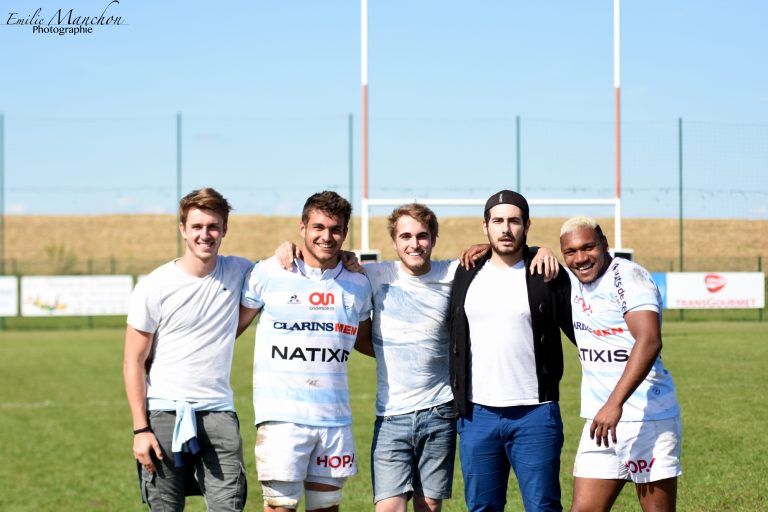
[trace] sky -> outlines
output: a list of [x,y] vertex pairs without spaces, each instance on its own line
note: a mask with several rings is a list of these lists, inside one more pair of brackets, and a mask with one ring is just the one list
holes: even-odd
[[[181,120],[181,191],[212,185],[232,201],[236,214],[298,215],[307,195],[328,188],[350,197],[359,214],[362,179],[361,151],[360,0],[265,0],[224,2],[123,0],[0,0],[0,113],[3,117],[4,209],[9,214],[173,213],[177,200],[177,115]],[[371,198],[485,198],[503,188],[517,189],[519,159],[520,191],[530,199],[611,198],[615,195],[614,158],[613,1],[369,0],[369,193]],[[629,217],[677,217],[680,210],[681,163],[684,217],[768,219],[768,31],[768,4],[762,1],[649,1],[622,2],[622,214]],[[94,25],[90,33],[57,35],[34,30],[59,27],[58,16],[66,17],[120,17],[119,25]],[[612,215],[612,209],[572,207],[534,207],[532,215]],[[440,215],[480,215],[479,208],[437,208]],[[350,184],[350,115],[353,171]]]

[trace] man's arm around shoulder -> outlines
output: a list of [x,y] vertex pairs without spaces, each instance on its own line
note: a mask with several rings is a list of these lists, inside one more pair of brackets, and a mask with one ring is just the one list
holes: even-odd
[[371,357],[375,357],[375,353],[373,347],[371,335],[372,328],[370,319],[364,320],[359,323],[354,347],[358,352]]
[[260,309],[253,309],[240,304],[239,309],[238,325],[236,335],[237,338],[248,328],[254,319],[260,311]]
[[555,278],[548,282],[549,287],[555,295],[557,306],[557,319],[559,327],[571,342],[576,345],[575,333],[573,327],[571,293],[571,281],[566,270],[561,266]]

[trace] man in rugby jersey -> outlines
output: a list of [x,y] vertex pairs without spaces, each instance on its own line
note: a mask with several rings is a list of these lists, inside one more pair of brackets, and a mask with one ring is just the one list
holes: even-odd
[[589,217],[574,217],[563,223],[560,236],[561,248],[571,281],[573,324],[582,367],[581,414],[586,420],[574,465],[574,490],[572,511],[601,511],[610,509],[627,481],[634,481],[641,507],[646,511],[675,511],[677,478],[680,474],[681,423],[679,406],[672,378],[661,360],[661,296],[649,273],[642,267],[630,261],[609,256],[607,241],[599,225]]
[[265,511],[296,510],[304,488],[306,510],[336,511],[341,500],[341,490],[346,478],[357,473],[356,456],[352,434],[347,373],[347,361],[358,337],[370,337],[371,288],[365,276],[347,271],[342,264],[339,253],[347,233],[351,210],[350,203],[334,192],[325,191],[311,196],[305,203],[300,224],[303,259],[296,259],[290,270],[283,269],[275,257],[256,264],[244,286],[241,300],[240,333],[248,326],[257,313],[261,313],[257,329],[254,363],[254,403],[257,431],[255,450],[258,476],[262,484]]

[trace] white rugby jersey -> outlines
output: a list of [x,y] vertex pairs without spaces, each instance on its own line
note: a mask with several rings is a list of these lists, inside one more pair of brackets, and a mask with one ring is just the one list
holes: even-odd
[[303,261],[296,260],[293,271],[284,270],[274,257],[255,265],[244,286],[241,302],[246,307],[262,310],[257,328],[254,358],[253,395],[256,424],[268,421],[282,421],[313,426],[344,426],[352,424],[347,377],[347,360],[354,347],[359,322],[371,318],[371,286],[364,275],[349,272],[339,263],[335,268],[324,271],[306,266]]
[[365,264],[364,270],[372,285],[374,309],[372,328],[372,338],[377,364],[377,387],[376,414],[380,416],[402,414],[428,408],[453,400],[449,372],[449,335],[446,319],[448,314],[450,294],[458,260],[431,261],[430,272],[420,276],[413,276],[403,271],[399,261]]
[[[582,366],[581,417],[592,419],[607,400],[624,371],[630,352],[635,342],[624,319],[624,314],[632,311],[649,310],[657,312],[661,323],[661,296],[649,272],[635,263],[621,258],[613,258],[605,274],[592,283],[582,284],[570,271],[573,325]],[[660,355],[645,379],[624,404],[621,421],[639,421],[663,419],[678,415],[680,411],[671,374],[664,368]]]

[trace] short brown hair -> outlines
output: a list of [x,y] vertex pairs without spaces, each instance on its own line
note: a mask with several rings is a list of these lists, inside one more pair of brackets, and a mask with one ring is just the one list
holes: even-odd
[[182,198],[179,204],[179,217],[182,224],[186,223],[187,216],[190,210],[194,208],[205,210],[210,210],[221,216],[223,220],[223,223],[226,227],[228,220],[228,216],[232,208],[229,202],[218,192],[214,188],[206,187],[191,192]]
[[320,211],[329,216],[339,217],[343,219],[344,230],[347,231],[352,211],[351,203],[335,192],[331,191],[324,191],[312,195],[305,202],[302,213],[302,221],[305,225],[309,219],[310,212],[314,210]]
[[387,227],[391,238],[395,241],[397,223],[400,217],[405,216],[409,216],[428,227],[432,242],[434,243],[438,235],[439,227],[436,215],[431,209],[424,205],[419,203],[410,203],[398,207],[394,209],[388,218],[388,222]]

